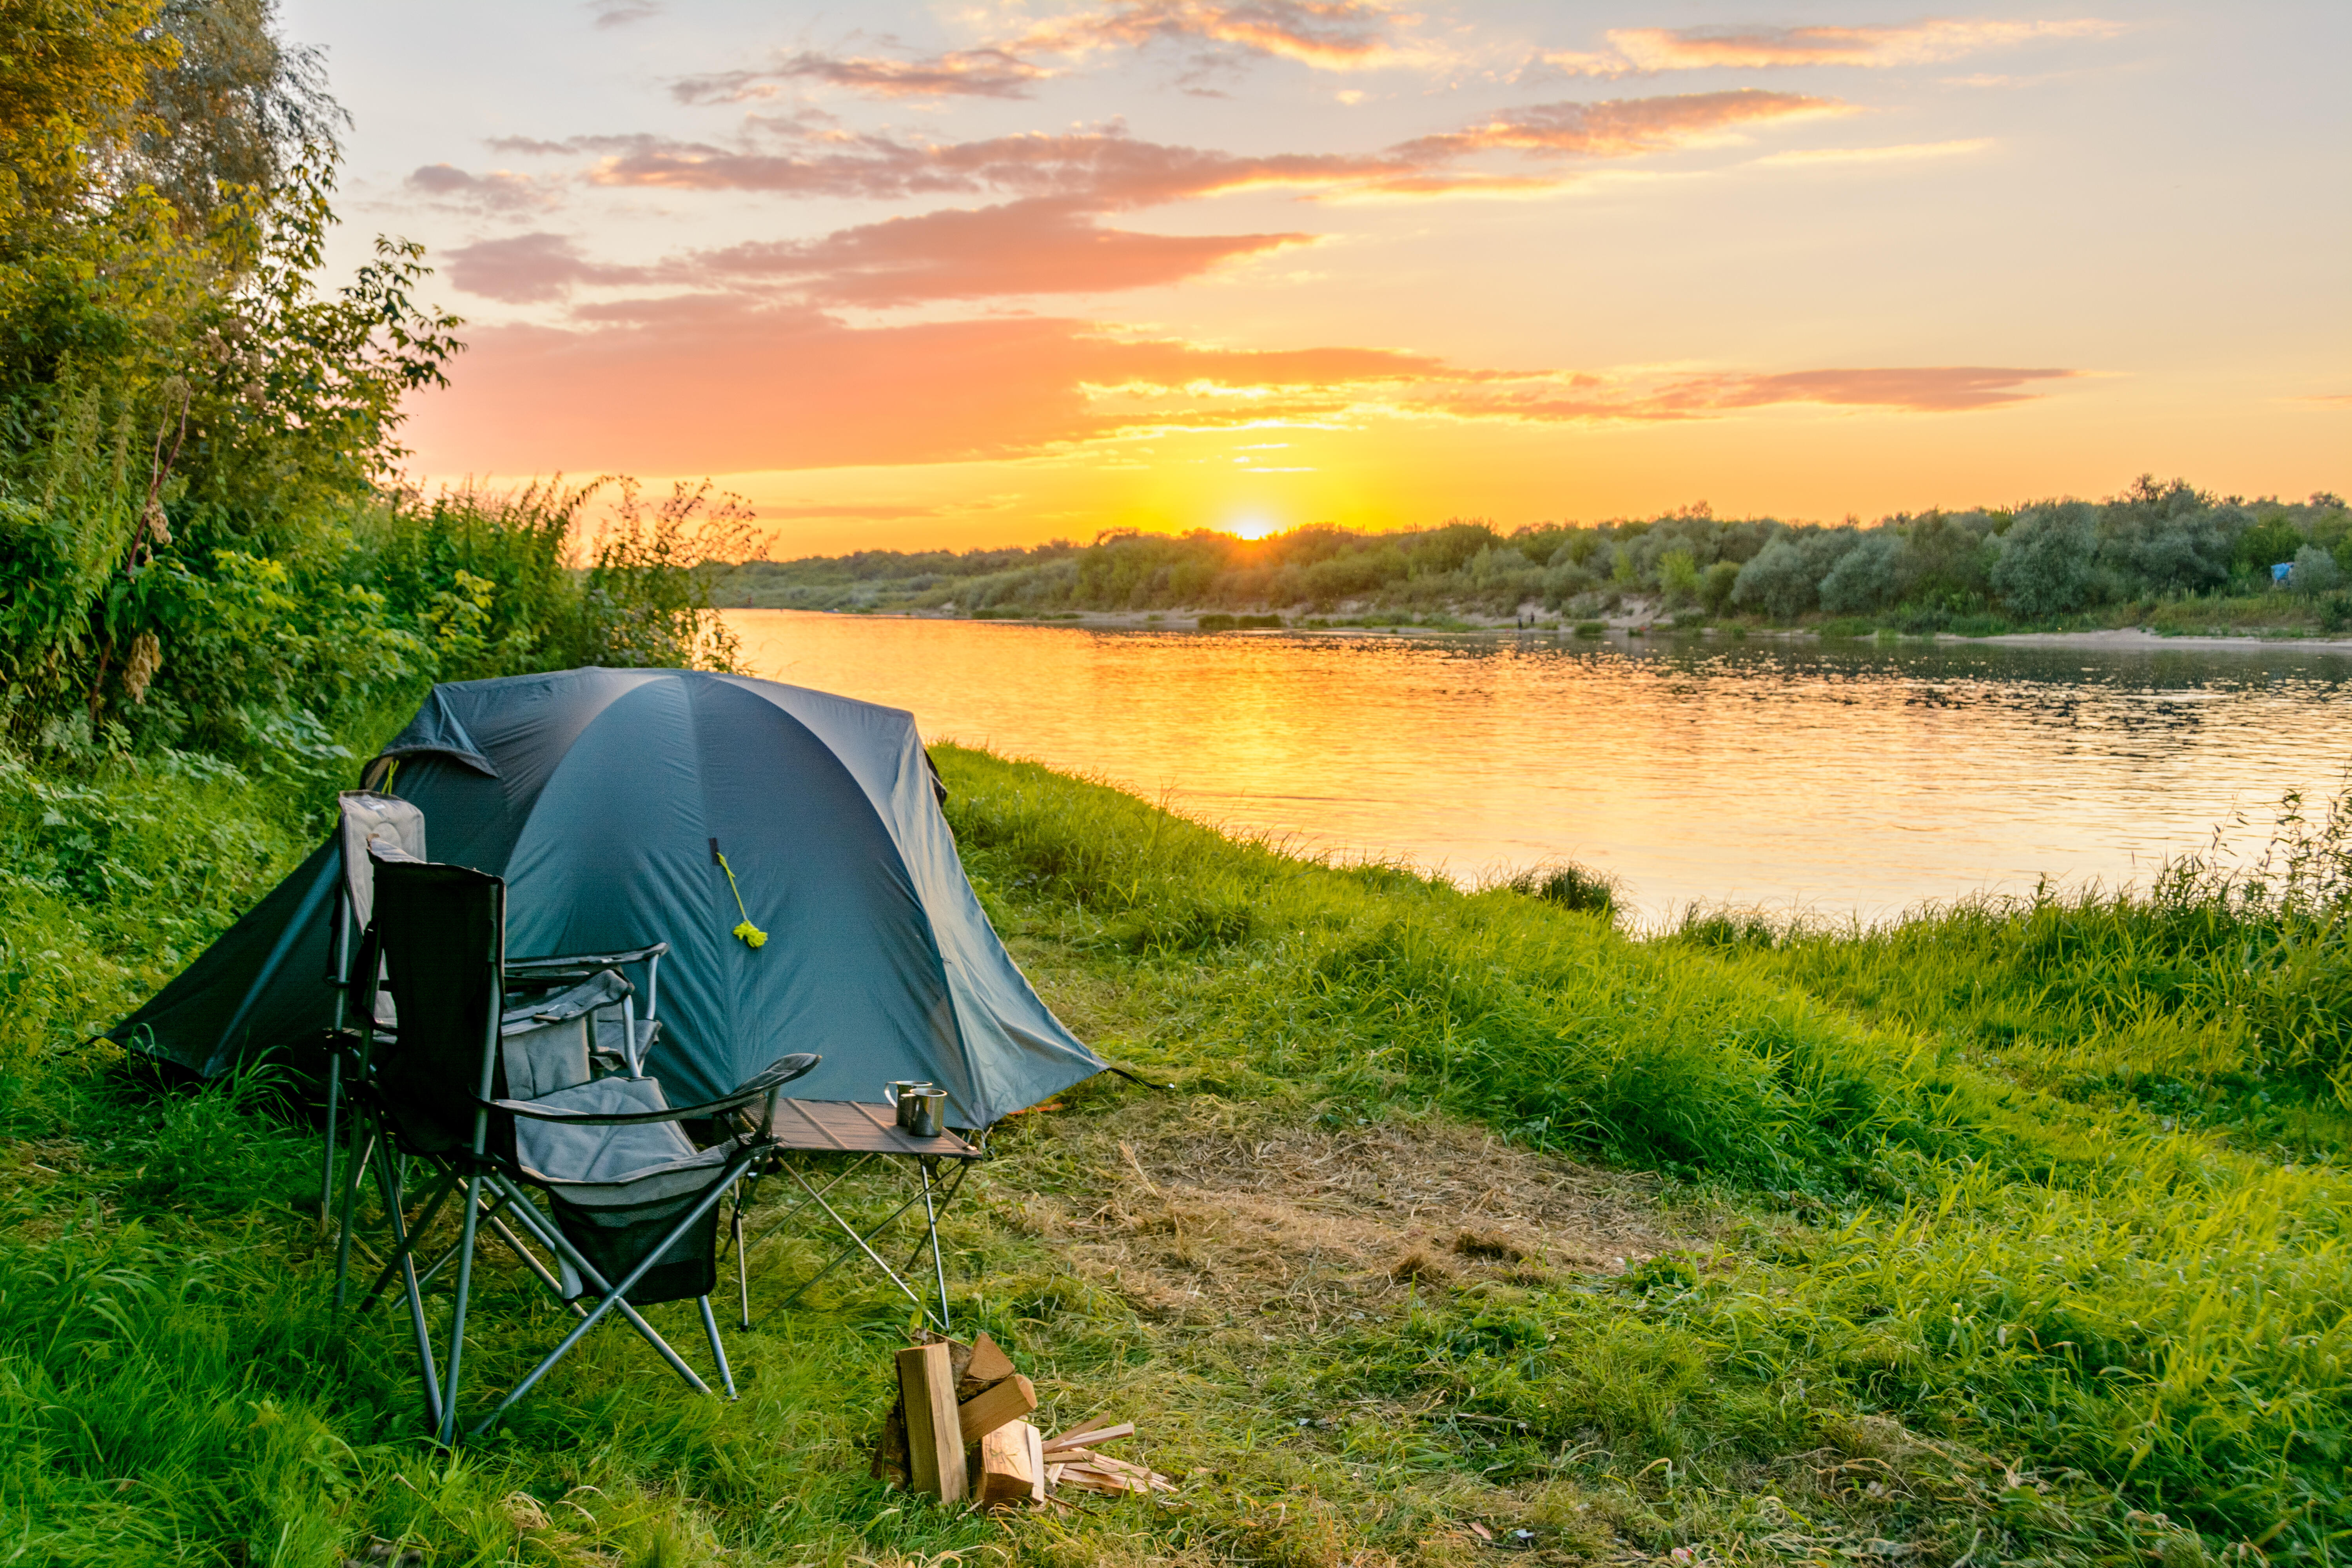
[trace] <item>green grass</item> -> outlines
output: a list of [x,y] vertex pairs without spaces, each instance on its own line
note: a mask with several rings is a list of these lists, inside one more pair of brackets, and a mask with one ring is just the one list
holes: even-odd
[[[904,1302],[847,1287],[734,1341],[742,1403],[689,1398],[625,1335],[595,1335],[492,1442],[449,1458],[425,1446],[390,1320],[340,1332],[324,1305],[327,1256],[304,1204],[314,1138],[268,1072],[198,1090],[162,1084],[82,1037],[144,994],[292,864],[317,826],[318,787],[193,765],[0,766],[0,1562],[331,1563],[383,1539],[445,1563],[897,1563],[982,1551],[1025,1562],[1473,1562],[1469,1521],[1533,1530],[1548,1561],[1620,1560],[1685,1545],[1729,1561],[2196,1561],[2252,1542],[2273,1561],[2327,1562],[2352,1513],[2343,1485],[2347,1405],[2343,946],[2330,825],[2294,826],[2260,888],[2193,870],[2150,900],[2075,897],[1936,910],[1876,930],[1793,931],[1726,913],[1634,941],[1575,879],[1546,875],[1472,893],[1384,867],[1330,868],[1219,836],[1116,791],[966,750],[940,749],[953,821],[982,899],[1046,996],[1106,1053],[1175,1091],[1102,1080],[1009,1126],[950,1235],[962,1316],[1011,1343],[1056,1416],[1131,1410],[1158,1468],[1185,1479],[1178,1506],[1108,1502],[1009,1523],[931,1509],[866,1477]],[[1182,1308],[1154,1280],[1212,1279],[1220,1207],[1178,1191],[1217,1151],[1381,1136],[1431,1157],[1477,1127],[1505,1135],[1526,1172],[1645,1172],[1647,1225],[1679,1239],[1628,1264],[1401,1260],[1388,1274],[1332,1276],[1305,1332],[1295,1282],[1242,1310]],[[492,1275],[471,1359],[495,1382],[554,1336],[557,1315],[510,1278]],[[771,1300],[799,1243],[780,1240],[757,1260]]]

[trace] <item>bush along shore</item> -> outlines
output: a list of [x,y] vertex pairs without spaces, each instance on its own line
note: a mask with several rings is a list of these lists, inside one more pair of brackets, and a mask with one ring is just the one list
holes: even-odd
[[1501,530],[1476,521],[1384,534],[1318,525],[1254,542],[1202,530],[1179,535],[1114,531],[1087,543],[954,552],[864,552],[845,556],[746,562],[726,578],[716,601],[726,607],[950,614],[983,618],[1076,619],[1093,615],[1198,616],[1207,630],[1272,615],[1295,626],[1423,624],[1449,629],[1521,621],[1709,624],[1972,636],[2137,626],[2174,634],[2241,630],[2352,634],[2352,513],[2331,493],[2295,502],[2218,496],[2146,478],[2105,503],[2054,500],[2006,508],[1895,515],[1868,527],[1715,518],[1704,504],[1648,520]]
[[[1485,1531],[1562,1562],[1724,1561],[2328,1562],[2352,1515],[2345,1486],[2347,1249],[2348,804],[2286,812],[2268,859],[2243,872],[2182,864],[2144,895],[2075,893],[1931,910],[1880,928],[1802,929],[1716,910],[1641,941],[1613,924],[1612,889],[1562,868],[1470,892],[1392,868],[1329,866],[1218,834],[1110,789],[972,751],[940,748],[953,826],[987,909],[1051,1004],[1108,1056],[1167,1089],[1105,1078],[1007,1124],[947,1234],[959,1324],[1014,1348],[1056,1427],[1115,1405],[1180,1491],[1003,1521],[935,1507],[868,1476],[906,1303],[848,1278],[771,1311],[812,1252],[788,1234],[752,1253],[757,1331],[734,1340],[740,1404],[689,1396],[632,1336],[594,1336],[480,1449],[431,1450],[392,1314],[336,1321],[315,1202],[316,1126],[271,1063],[205,1087],[164,1082],[88,1035],[154,988],[298,859],[320,823],[303,784],[190,752],[0,761],[0,1402],[1,1552],[26,1563],[332,1562],[415,1549],[429,1562],[911,1563],[982,1548],[1017,1562],[1471,1563]],[[479,1376],[512,1377],[561,1319],[528,1279],[496,1269],[477,1281]]]

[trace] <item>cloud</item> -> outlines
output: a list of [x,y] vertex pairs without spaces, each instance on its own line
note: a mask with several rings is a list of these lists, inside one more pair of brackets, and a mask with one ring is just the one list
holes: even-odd
[[650,472],[721,472],[1023,458],[1154,432],[1299,423],[1344,427],[1406,417],[1553,424],[1693,420],[1796,404],[1935,416],[1995,408],[2039,395],[2039,384],[2075,374],[2068,370],[1959,366],[1606,374],[1457,367],[1428,355],[1349,345],[1251,352],[1115,333],[1083,320],[1024,316],[856,328],[812,306],[698,293],[611,301],[577,311],[573,327],[502,326],[478,330],[457,387],[417,400],[406,436],[436,471],[619,468]]
[[1640,28],[1609,30],[1607,50],[1588,53],[1555,52],[1539,57],[1545,64],[1575,75],[1616,76],[1706,68],[1751,69],[1811,66],[1885,68],[1937,62],[2044,39],[2113,37],[2124,30],[2121,24],[2101,20],[2030,21],[1929,19],[1909,24],[1844,26]]
[[404,178],[405,188],[438,205],[489,214],[511,214],[556,206],[564,199],[562,184],[499,169],[478,175],[446,163],[419,166]]
[[600,28],[612,28],[644,20],[659,14],[663,8],[658,0],[589,0],[585,7],[593,16],[593,25]]
[[1231,49],[1252,55],[1283,58],[1320,69],[1359,69],[1396,61],[1389,27],[1399,18],[1385,6],[1357,0],[1245,0],[1239,4],[1219,4],[1205,0],[1120,0],[1117,4],[1060,18],[1041,26],[1012,47],[1034,52],[1077,56],[1103,48],[1140,48],[1158,44]]
[[1464,130],[1415,139],[1393,150],[1415,165],[1441,163],[1489,151],[1590,157],[1620,157],[1670,149],[1717,136],[1734,126],[1769,121],[1847,112],[1836,100],[1751,89],[1596,102],[1564,102],[1519,108]]
[[562,150],[604,154],[585,175],[594,184],[689,190],[749,190],[799,195],[890,199],[945,194],[993,194],[1082,199],[1098,210],[1130,208],[1256,186],[1318,185],[1411,172],[1407,161],[1392,155],[1282,154],[1244,156],[1137,140],[1115,129],[1059,133],[1027,133],[962,142],[925,143],[860,133],[830,133],[784,152],[769,153],[647,137],[579,139]]
[[1549,188],[1550,180],[1462,167],[1483,154],[1505,153],[1544,161],[1630,157],[1719,139],[1741,126],[1846,112],[1845,104],[1817,96],[1746,89],[1715,92],[1530,106],[1370,154],[1237,154],[1139,140],[1118,128],[1012,135],[960,142],[923,142],[789,121],[777,125],[782,151],[642,136],[583,138],[562,143],[531,143],[529,150],[596,155],[584,177],[595,184],[687,190],[749,190],[794,195],[893,199],[954,193],[1076,199],[1099,211],[1129,209],[1252,188],[1286,187],[1323,193],[1457,194]]
[[1027,98],[1032,83],[1055,74],[997,48],[980,48],[905,62],[866,57],[839,57],[807,50],[782,58],[772,68],[718,72],[678,79],[670,85],[673,97],[684,104],[738,102],[776,97],[785,83],[803,81],[845,88],[880,97],[971,97],[1010,99]]
[[[927,97],[1027,98],[1034,82],[1062,74],[1035,57],[1077,59],[1099,52],[1168,47],[1181,50],[1196,68],[1250,58],[1282,58],[1319,69],[1357,69],[1399,63],[1414,57],[1399,51],[1391,37],[1393,13],[1366,0],[1115,0],[1112,4],[1070,13],[973,48],[903,60],[809,49],[781,56],[771,66],[697,74],[672,82],[672,96],[689,104],[726,103],[776,97],[790,84],[803,83],[887,98]],[[601,0],[605,5],[626,9],[628,0]],[[1186,89],[1209,96],[1224,96],[1196,85]]]
[[925,300],[1024,294],[1100,292],[1170,284],[1194,277],[1226,260],[1312,241],[1314,236],[1294,233],[1202,236],[1157,236],[1100,226],[1084,206],[1066,199],[1039,198],[971,210],[948,210],[847,228],[814,242],[749,244],[697,256],[696,269],[710,277],[797,281],[807,298],[835,303],[882,306]]
[[565,298],[578,285],[638,284],[655,279],[657,269],[596,264],[582,255],[570,238],[552,233],[538,232],[500,239],[478,242],[446,252],[451,283],[464,291],[511,303],[536,303]]

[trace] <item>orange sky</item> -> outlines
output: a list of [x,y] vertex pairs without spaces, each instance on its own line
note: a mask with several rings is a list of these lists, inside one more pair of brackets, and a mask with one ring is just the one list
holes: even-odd
[[2116,489],[2145,469],[2242,494],[2346,489],[2352,387],[2346,271],[2352,110],[2329,73],[2352,47],[2352,14],[2340,5],[2126,6],[1940,16],[1832,4],[1767,19],[1715,6],[1381,5],[1353,0],[1113,0],[1091,5],[425,5],[390,39],[358,9],[299,0],[285,10],[294,37],[326,44],[333,88],[354,112],[344,248],[384,229],[426,239],[470,344],[447,391],[418,398],[407,437],[421,481],[625,471],[651,479],[711,474],[757,504],[779,552],[1024,542],[1120,527],[1414,526],[1462,515],[1515,524],[1653,511],[1705,498],[1718,510],[1818,518]]

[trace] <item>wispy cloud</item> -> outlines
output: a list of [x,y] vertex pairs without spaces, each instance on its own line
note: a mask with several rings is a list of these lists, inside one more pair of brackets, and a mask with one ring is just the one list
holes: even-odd
[[1557,183],[1548,175],[1481,168],[1476,160],[1496,153],[1554,167],[1580,160],[1620,159],[1721,140],[1748,126],[1847,112],[1836,99],[1750,89],[1651,98],[1532,105],[1370,153],[1234,153],[1143,141],[1118,127],[950,142],[924,142],[782,121],[768,144],[730,145],[650,137],[586,137],[562,143],[531,142],[528,151],[593,156],[583,176],[594,184],[879,199],[960,194],[1068,198],[1101,211],[1125,210],[1247,189],[1288,188],[1313,194],[1470,194],[1545,189]]
[[884,306],[927,300],[1038,294],[1095,293],[1166,285],[1194,278],[1226,261],[1313,241],[1313,236],[1297,233],[1193,236],[1154,235],[1105,227],[1083,205],[1065,199],[1039,198],[970,210],[952,209],[847,228],[809,243],[748,243],[695,258],[695,270],[712,279],[775,280],[798,285],[804,297],[831,303]]
[[644,20],[659,14],[663,9],[660,0],[589,0],[585,8],[592,14],[594,26],[600,28],[612,28]]
[[1489,151],[1586,157],[1613,158],[1672,149],[1717,136],[1735,127],[1769,121],[1814,117],[1848,111],[1837,100],[1744,88],[1724,91],[1593,102],[1562,102],[1516,109],[1459,131],[1420,138],[1395,148],[1394,153],[1414,164],[1437,164]]
[[658,279],[661,269],[598,263],[583,255],[571,238],[553,233],[539,232],[471,244],[446,252],[450,282],[463,291],[511,303],[538,303],[567,298],[579,285],[635,286]]
[[512,215],[557,206],[562,202],[564,181],[544,180],[509,171],[495,170],[478,174],[444,163],[421,166],[409,174],[403,182],[407,190],[437,205],[492,215]]
[[1022,51],[1073,56],[1110,48],[1141,48],[1155,45],[1235,49],[1249,54],[1283,58],[1320,69],[1358,69],[1391,63],[1397,55],[1392,30],[1401,19],[1389,7],[1359,0],[1245,0],[1234,5],[1209,0],[1118,0],[1112,5],[1065,16],[1038,26],[1012,47]]
[[[777,96],[791,85],[833,88],[884,98],[1026,98],[1035,83],[1067,70],[1045,61],[1076,62],[1105,52],[1160,49],[1176,53],[1195,69],[1255,58],[1278,58],[1325,70],[1359,70],[1422,58],[1422,51],[1400,50],[1393,33],[1401,19],[1387,7],[1362,0],[1113,0],[1112,4],[1074,10],[968,48],[906,58],[804,49],[779,56],[770,64],[688,76],[671,83],[672,95],[686,103],[736,102]],[[630,0],[603,0],[608,6],[625,7]]]
[[2097,19],[2047,20],[1934,19],[1894,25],[1612,29],[1606,33],[1607,48],[1591,52],[1555,51],[1539,57],[1543,64],[1573,74],[1610,77],[1707,68],[1753,69],[1810,66],[1882,68],[1933,63],[2042,40],[2113,37],[2124,30],[2123,24]]
[[981,48],[908,61],[803,51],[784,58],[770,68],[718,72],[678,79],[670,85],[673,97],[687,104],[740,102],[776,97],[788,83],[805,82],[845,88],[879,97],[961,97],[1013,99],[1028,97],[1032,84],[1055,73],[997,48]]

